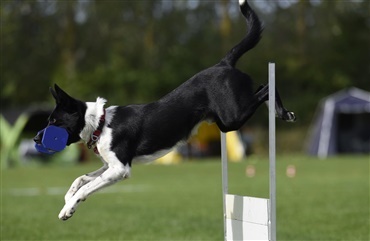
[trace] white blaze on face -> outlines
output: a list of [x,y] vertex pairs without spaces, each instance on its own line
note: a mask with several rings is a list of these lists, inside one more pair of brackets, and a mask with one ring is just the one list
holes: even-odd
[[244,4],[245,0],[239,0],[239,4],[241,5]]

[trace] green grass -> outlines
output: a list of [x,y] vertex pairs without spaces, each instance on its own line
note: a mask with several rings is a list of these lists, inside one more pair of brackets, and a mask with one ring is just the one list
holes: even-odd
[[[171,166],[149,165],[134,165],[131,179],[118,183],[109,189],[110,192],[95,194],[80,206],[72,218],[64,223],[56,217],[63,205],[63,193],[76,177],[99,167],[100,163],[68,167],[45,166],[40,168],[32,167],[1,171],[1,240],[223,240],[221,172],[220,161],[209,161],[189,162]],[[329,159],[324,161],[299,155],[278,157],[277,170],[277,240],[369,240],[369,158],[364,156],[349,156]],[[241,163],[229,163],[229,187],[230,193],[268,198],[268,161],[260,157],[253,157]],[[288,165],[295,165],[298,174],[293,178],[288,178],[285,174]],[[254,165],[256,169],[256,177],[250,178],[246,177],[245,170],[247,165]],[[25,188],[35,188],[38,193],[26,196]],[[56,190],[50,187],[62,187]]]

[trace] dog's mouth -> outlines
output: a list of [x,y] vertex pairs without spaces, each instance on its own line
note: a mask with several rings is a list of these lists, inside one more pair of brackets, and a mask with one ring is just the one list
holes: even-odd
[[40,152],[49,154],[53,154],[57,152],[61,151],[66,147],[68,140],[68,132],[63,128],[51,125],[48,125],[46,128],[38,132],[36,136],[32,139],[36,144],[35,143],[35,148]]

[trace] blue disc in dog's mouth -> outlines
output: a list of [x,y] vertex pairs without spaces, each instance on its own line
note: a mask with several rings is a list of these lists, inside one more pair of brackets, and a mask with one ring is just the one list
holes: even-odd
[[39,132],[43,131],[43,135],[41,143],[36,143],[35,148],[40,152],[48,154],[53,154],[56,152],[62,151],[66,146],[68,139],[68,132],[63,128],[51,125]]

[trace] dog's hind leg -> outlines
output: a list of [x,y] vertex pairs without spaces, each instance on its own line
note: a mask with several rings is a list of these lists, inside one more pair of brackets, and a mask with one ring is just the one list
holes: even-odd
[[96,178],[108,169],[108,164],[101,158],[102,163],[103,161],[103,166],[99,169],[93,172],[89,173],[88,173],[77,178],[75,180],[70,187],[66,194],[64,198],[66,203],[71,199],[80,188],[90,182]]
[[[294,113],[287,110],[284,107],[278,91],[276,87],[275,90],[275,106],[276,116],[281,119],[288,122],[293,122],[297,119],[296,118]],[[268,101],[269,99],[268,91],[269,89],[268,85],[263,85],[263,88],[261,85],[258,90],[260,90],[255,93],[255,95],[260,95],[264,96],[265,101]],[[267,105],[268,107],[268,102]]]
[[244,124],[255,112],[259,106],[263,103],[268,100],[268,86],[266,85],[264,86],[260,86],[251,99],[242,107],[236,102],[233,104],[235,108],[229,108],[228,111],[219,111],[219,112],[216,118],[216,123],[222,132],[227,132],[237,130],[241,128]]
[[[218,115],[218,119],[216,119],[216,122],[221,131],[226,132],[240,129],[245,122],[252,116],[260,105],[268,100],[269,98],[268,94],[269,90],[269,85],[261,85],[254,94],[253,98],[250,101],[246,108],[240,108],[237,115],[235,112],[232,116],[239,116],[236,118],[225,118],[226,115]],[[292,122],[296,120],[294,113],[286,110],[283,106],[280,96],[276,89],[276,100],[275,104],[276,112],[277,117],[283,120],[287,121]]]
[[67,220],[72,216],[76,209],[78,205],[90,195],[99,190],[103,188],[111,185],[117,182],[130,176],[130,168],[129,163],[125,165],[116,158],[115,155],[108,155],[112,158],[109,159],[108,168],[100,175],[93,180],[86,184],[80,187],[76,193],[68,200],[58,215],[59,219],[63,220]]
[[288,122],[292,122],[296,121],[296,117],[294,113],[289,111],[284,108],[283,104],[277,89],[276,88],[275,94],[275,98],[276,102],[275,103],[275,109],[277,117],[278,117],[283,120]]
[[[276,87],[275,89],[275,106],[276,116],[281,119],[288,122],[294,122],[296,119],[294,113],[287,110],[284,107],[278,91]],[[268,85],[261,85],[257,90],[255,94],[256,95],[263,95],[266,100],[264,101],[268,101],[269,100],[268,91]],[[261,93],[261,90],[265,90],[263,91]],[[268,102],[267,105],[268,107]]]

